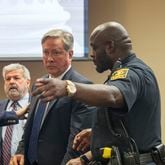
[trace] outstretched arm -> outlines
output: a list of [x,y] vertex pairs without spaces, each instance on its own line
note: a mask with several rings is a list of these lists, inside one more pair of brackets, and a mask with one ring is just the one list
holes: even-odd
[[20,110],[14,111],[6,111],[0,112],[0,126],[4,126],[13,124],[17,124],[19,122],[19,118],[24,117],[24,116],[28,111],[29,106],[27,106],[27,107],[19,109]]
[[[76,92],[73,97],[74,98],[81,101],[86,103],[90,105],[97,106],[106,106],[114,108],[121,108],[125,106],[125,103],[124,98],[122,94],[118,88],[114,86],[110,85],[100,84],[88,84],[76,83],[74,82],[76,88]],[[50,101],[56,98],[67,96],[67,83],[66,81],[53,78],[41,78],[36,81],[36,88],[33,92],[32,95],[36,96],[37,94],[44,101]]]

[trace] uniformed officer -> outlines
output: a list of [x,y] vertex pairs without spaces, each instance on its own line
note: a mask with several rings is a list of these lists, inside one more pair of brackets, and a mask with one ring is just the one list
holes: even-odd
[[[99,153],[102,148],[107,147],[114,149],[116,158],[123,164],[129,165],[128,162],[140,163],[145,165],[154,164],[151,154],[152,148],[160,144],[161,144],[160,108],[160,96],[158,84],[153,72],[152,69],[136,56],[132,49],[132,43],[127,31],[122,25],[116,22],[107,22],[96,27],[93,31],[90,37],[90,44],[92,48],[92,54],[91,56],[96,67],[97,72],[101,73],[107,70],[110,70],[110,75],[105,84],[95,84],[89,85],[72,82],[68,85],[67,82],[56,79],[39,79],[36,83],[37,88],[33,94],[34,95],[40,94],[40,97],[45,101],[49,101],[55,98],[69,95],[75,99],[80,100],[89,104],[100,107],[97,112],[97,117],[92,132],[92,138],[91,151],[80,157],[69,161],[66,165],[81,164],[87,164],[90,160],[94,160],[104,162],[103,155]],[[127,158],[132,158],[131,161]]]

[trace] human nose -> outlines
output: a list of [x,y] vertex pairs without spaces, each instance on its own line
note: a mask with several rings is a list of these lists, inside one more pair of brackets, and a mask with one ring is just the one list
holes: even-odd
[[52,54],[50,53],[46,56],[48,61],[53,61],[54,59]]
[[16,82],[15,78],[10,78],[9,83],[15,83]]
[[97,54],[93,51],[91,51],[90,56],[93,60],[94,59],[96,55],[94,54]]
[[93,58],[94,58],[93,54],[91,52],[90,57]]

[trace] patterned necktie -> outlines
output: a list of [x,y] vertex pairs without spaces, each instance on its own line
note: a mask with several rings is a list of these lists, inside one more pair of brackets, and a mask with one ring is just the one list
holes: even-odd
[[[6,130],[3,143],[2,146],[2,154],[1,152],[2,160],[1,160],[3,163],[3,165],[8,165],[11,157],[11,145],[12,135],[13,129],[13,125],[10,125],[6,127]],[[12,107],[12,111],[16,111],[17,106],[18,104],[17,102],[13,102],[11,106]]]
[[28,158],[31,164],[34,164],[32,163],[38,160],[37,157],[37,148],[39,147],[37,147],[39,132],[40,132],[40,128],[44,113],[46,111],[47,103],[40,101],[35,115],[33,121],[33,123],[30,137],[29,142],[28,154]]

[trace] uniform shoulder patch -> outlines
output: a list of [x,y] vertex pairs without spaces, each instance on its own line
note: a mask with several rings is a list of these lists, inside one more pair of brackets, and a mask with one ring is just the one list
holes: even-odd
[[118,70],[113,73],[112,74],[110,80],[112,80],[123,79],[127,77],[128,71],[130,69],[127,68],[123,68]]

